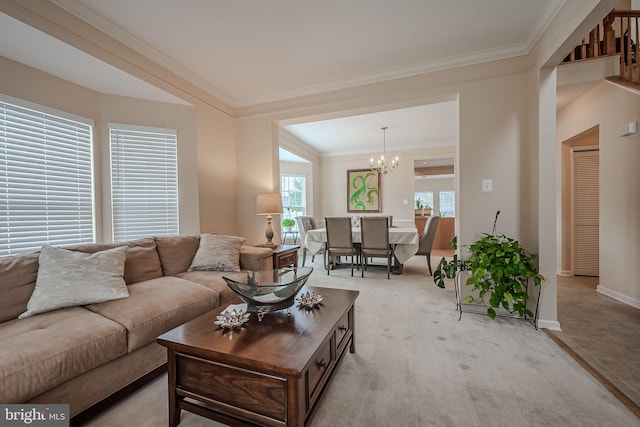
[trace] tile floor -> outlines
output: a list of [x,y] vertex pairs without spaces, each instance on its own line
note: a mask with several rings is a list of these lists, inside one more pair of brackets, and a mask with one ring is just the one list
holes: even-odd
[[597,292],[598,277],[582,277],[578,276],[564,277],[558,276],[558,318],[563,332],[553,332],[558,337],[631,400],[640,407],[640,310],[620,302]]

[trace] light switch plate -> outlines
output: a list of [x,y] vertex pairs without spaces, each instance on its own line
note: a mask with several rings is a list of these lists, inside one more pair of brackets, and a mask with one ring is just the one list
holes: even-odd
[[482,182],[482,191],[485,192],[492,192],[493,190],[493,180],[491,179],[484,179]]

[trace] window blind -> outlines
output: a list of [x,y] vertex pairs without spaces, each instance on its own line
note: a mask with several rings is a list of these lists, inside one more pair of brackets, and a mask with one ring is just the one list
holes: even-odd
[[10,255],[37,250],[44,244],[60,246],[94,242],[93,174],[92,169],[92,122],[61,113],[50,113],[48,108],[20,102],[7,102],[4,96],[0,98],[0,256]]
[[142,237],[175,235],[179,233],[178,210],[177,147],[176,130],[158,129],[114,124],[110,124],[111,168],[113,236],[115,242],[126,241]]

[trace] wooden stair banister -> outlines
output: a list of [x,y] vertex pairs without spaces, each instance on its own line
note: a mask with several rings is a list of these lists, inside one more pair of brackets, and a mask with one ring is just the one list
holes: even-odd
[[640,85],[640,69],[637,65],[637,60],[640,56],[640,47],[638,42],[640,38],[640,10],[613,10],[603,19],[602,23],[595,27],[581,43],[564,59],[563,63],[572,62],[620,54],[620,74],[619,79],[629,82],[634,85]]
[[[624,47],[620,47],[620,78],[633,83],[640,84],[640,70],[635,65],[638,57],[638,49],[639,31],[638,27],[640,15],[640,11],[634,10],[629,11],[614,11],[610,14],[615,18],[620,18],[620,32],[623,36],[620,43],[624,43]],[[632,34],[632,27],[635,26],[634,34]],[[636,42],[632,43],[633,39]]]

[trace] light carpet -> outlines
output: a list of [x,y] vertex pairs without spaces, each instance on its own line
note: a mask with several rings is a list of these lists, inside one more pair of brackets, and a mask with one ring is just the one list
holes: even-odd
[[[363,280],[358,270],[351,278],[349,269],[339,269],[328,276],[322,267],[321,257],[317,257],[308,285],[360,290],[356,306],[356,353],[345,355],[311,425],[315,427],[364,426],[629,426],[640,427],[640,420],[634,415],[548,337],[523,320],[500,318],[492,321],[484,315],[464,313],[460,322],[455,309],[454,290],[450,284],[446,290],[438,289],[428,275],[424,257],[414,257],[405,266],[403,274],[386,279],[386,270],[367,271]],[[166,374],[90,421],[89,426],[168,426]],[[185,427],[218,426],[222,424],[183,411],[180,425]]]

